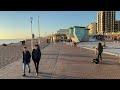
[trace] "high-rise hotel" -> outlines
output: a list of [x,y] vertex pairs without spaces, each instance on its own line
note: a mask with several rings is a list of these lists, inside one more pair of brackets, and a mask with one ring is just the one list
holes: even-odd
[[97,33],[100,34],[110,33],[115,31],[115,11],[98,11],[97,16]]

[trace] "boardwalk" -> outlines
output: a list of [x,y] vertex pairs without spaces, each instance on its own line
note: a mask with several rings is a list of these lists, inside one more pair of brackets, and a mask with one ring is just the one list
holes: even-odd
[[42,57],[40,63],[39,74],[37,77],[35,74],[35,69],[33,63],[33,61],[31,61],[31,73],[28,73],[26,68],[26,77],[23,77],[22,62],[22,60],[17,61],[1,69],[0,70],[0,79],[120,79],[120,65],[118,62],[118,57],[112,56],[105,54],[103,56],[103,62],[102,62],[98,65],[92,63],[91,60],[96,57],[95,56],[93,51],[85,49],[81,49],[77,47],[72,47],[64,45],[60,43],[56,43],[58,44],[51,44],[47,47],[43,49],[42,50]]

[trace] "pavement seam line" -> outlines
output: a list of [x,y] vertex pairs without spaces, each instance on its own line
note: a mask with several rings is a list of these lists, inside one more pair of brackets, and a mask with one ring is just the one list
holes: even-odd
[[52,72],[51,79],[53,79],[53,78],[54,74],[53,76],[57,62],[58,58],[60,54],[60,47],[59,45],[58,53],[55,64],[54,65]]

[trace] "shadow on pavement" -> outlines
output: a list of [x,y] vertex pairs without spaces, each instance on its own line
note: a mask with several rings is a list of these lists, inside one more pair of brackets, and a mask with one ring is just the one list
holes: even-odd
[[105,65],[119,65],[120,67],[120,64],[116,62],[108,61],[103,61],[101,62],[100,63],[100,64]]
[[54,76],[53,79],[80,79],[80,77],[69,76],[63,75],[60,76],[59,74],[58,76]]
[[75,60],[74,58],[74,60],[62,58],[57,58],[60,60],[70,61],[74,61],[80,63],[82,62],[91,63],[92,59],[90,62],[90,59],[86,60]]
[[70,54],[63,54],[59,53],[61,54],[52,53],[49,53],[45,54],[41,54],[44,55],[51,55],[49,56],[54,55],[52,56],[57,55],[62,56],[75,57],[94,57],[91,55],[92,56],[88,55],[90,56],[83,54],[76,55]]
[[[79,79],[81,77],[77,77],[71,76],[61,75],[49,73],[43,72],[39,72],[39,73],[36,77],[35,75],[33,76],[28,76],[27,74],[26,78],[31,79]],[[34,72],[34,74],[35,74],[35,73]]]

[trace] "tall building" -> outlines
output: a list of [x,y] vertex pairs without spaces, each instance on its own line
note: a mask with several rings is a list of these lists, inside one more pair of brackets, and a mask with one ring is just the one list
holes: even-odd
[[115,11],[98,11],[97,16],[97,33],[100,34],[108,33],[116,31],[115,30]]
[[89,24],[86,28],[90,29],[89,32],[90,37],[92,35],[97,34],[97,23],[95,22],[93,22]]
[[115,32],[119,32],[120,30],[120,20],[116,20],[115,23]]

